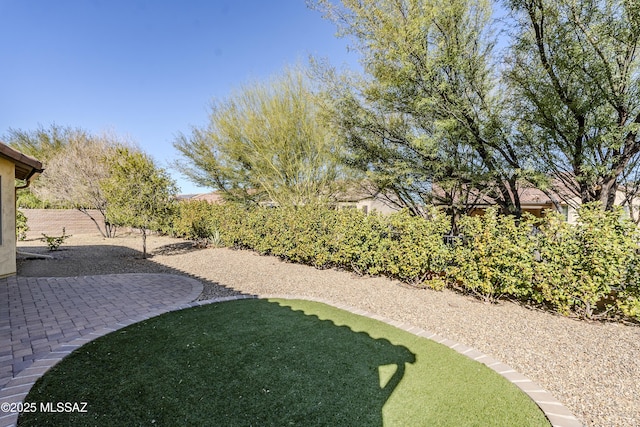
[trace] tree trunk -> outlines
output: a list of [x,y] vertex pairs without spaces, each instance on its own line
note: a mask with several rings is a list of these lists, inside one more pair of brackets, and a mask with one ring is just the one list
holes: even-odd
[[143,259],[146,259],[147,257],[147,252],[146,237],[147,237],[145,228],[143,228],[142,231],[143,249]]
[[596,193],[596,198],[594,199],[602,204],[602,208],[606,210],[611,210],[615,203],[616,195],[618,187],[617,180],[611,177],[606,177],[608,178],[603,178]]
[[78,210],[89,217],[94,223],[102,236],[103,237],[105,238],[112,237],[108,235],[107,230],[103,231],[100,227],[100,226],[96,219],[84,208],[78,208]]

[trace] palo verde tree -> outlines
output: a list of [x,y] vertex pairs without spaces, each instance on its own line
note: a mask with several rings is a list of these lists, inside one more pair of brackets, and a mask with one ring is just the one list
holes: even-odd
[[53,124],[47,128],[40,125],[36,130],[26,130],[10,128],[4,136],[3,134],[3,139],[7,144],[25,154],[36,158],[41,161],[47,161],[66,146],[70,138],[75,135],[86,134],[86,131],[79,128],[65,127]]
[[319,203],[329,199],[336,190],[336,180],[341,177],[344,171],[337,158],[338,146],[325,126],[319,120],[319,107],[314,93],[303,71],[299,69],[289,69],[281,75],[268,81],[243,87],[225,100],[216,102],[212,105],[208,127],[194,128],[191,135],[180,135],[173,144],[184,158],[176,163],[180,171],[199,185],[223,191],[227,198],[246,201],[269,201],[281,205],[297,205]]
[[143,259],[147,256],[146,236],[149,230],[158,230],[162,228],[166,221],[171,215],[177,191],[176,185],[165,170],[156,166],[151,158],[143,152],[125,147],[117,148],[115,156],[111,157],[108,163],[110,172],[109,177],[101,182],[102,191],[108,201],[106,217],[110,223],[120,226],[127,226],[141,230],[143,244]]
[[343,0],[340,5],[327,0],[319,0],[313,5],[338,26],[340,35],[352,37],[360,54],[365,76],[353,79],[333,78],[330,71],[323,74],[330,83],[327,98],[333,124],[347,146],[349,163],[366,171],[379,187],[392,189],[399,203],[418,213],[420,205],[433,201],[434,195],[452,203],[464,196],[481,195],[490,197],[498,203],[504,212],[519,215],[521,210],[517,187],[528,172],[523,158],[526,151],[513,135],[508,106],[509,92],[503,89],[494,54],[495,39],[491,27],[492,9],[489,1],[453,0],[446,2],[431,0]]
[[635,165],[640,151],[640,2],[634,0],[510,0],[508,4],[515,19],[513,45],[511,50],[509,78],[515,93],[521,135],[536,151],[546,172],[553,175],[572,196],[579,196],[583,203],[599,200],[606,209],[612,207],[619,184]]

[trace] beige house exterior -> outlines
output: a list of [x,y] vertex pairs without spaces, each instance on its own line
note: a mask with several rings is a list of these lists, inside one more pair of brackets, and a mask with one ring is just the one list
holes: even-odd
[[[576,224],[578,220],[578,211],[582,203],[581,199],[576,196],[568,196],[565,194],[563,198],[552,192],[548,192],[556,197],[553,201],[548,193],[532,187],[523,187],[518,191],[522,212],[528,212],[536,217],[540,217],[544,216],[546,212],[555,211],[560,213],[569,224]],[[637,216],[640,211],[640,200],[633,198],[632,208],[628,205],[632,204],[626,199],[624,191],[618,190],[615,198],[614,205],[622,206],[627,216],[631,214]],[[488,206],[495,206],[495,201],[486,201],[476,204],[475,208],[469,213],[472,215],[482,215]]]
[[[385,214],[396,212],[401,210],[385,202],[383,198],[378,194],[371,195],[369,191],[357,190],[340,194],[336,197],[335,206],[339,209],[357,209],[361,210],[365,213],[379,212]],[[215,191],[210,193],[196,194],[187,194],[178,196],[178,200],[185,201],[206,201],[213,204],[217,204],[224,203],[224,199],[221,192]],[[273,203],[263,201],[262,206],[274,206]]]
[[336,203],[337,209],[357,209],[362,210],[365,214],[377,212],[383,214],[389,214],[397,212],[401,209],[386,202],[380,197],[376,195],[361,194],[363,195],[353,195],[339,199]]
[[32,180],[43,171],[42,163],[37,160],[23,154],[0,142],[0,259],[0,278],[11,276],[16,274],[16,188],[15,179],[24,181],[24,187],[28,186]]

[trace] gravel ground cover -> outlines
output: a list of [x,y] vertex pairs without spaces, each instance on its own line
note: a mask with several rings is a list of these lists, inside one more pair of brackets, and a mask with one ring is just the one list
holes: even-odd
[[448,290],[438,291],[415,289],[385,278],[373,277],[360,277],[348,272],[333,270],[318,270],[311,267],[288,263],[248,251],[240,251],[223,248],[198,249],[183,240],[154,236],[147,239],[150,256],[146,261],[140,258],[141,238],[135,235],[125,235],[112,239],[104,239],[96,235],[76,235],[67,240],[59,251],[49,252],[43,242],[32,240],[17,243],[19,251],[51,255],[54,259],[39,259],[26,255],[18,255],[18,275],[48,277],[140,272],[186,274],[203,281],[204,290],[199,300],[242,293],[260,295],[275,294],[316,297],[342,303],[416,326],[475,348],[508,364],[548,390],[588,426],[640,426],[640,326],[611,323],[579,321],[531,309],[509,302],[491,305]]

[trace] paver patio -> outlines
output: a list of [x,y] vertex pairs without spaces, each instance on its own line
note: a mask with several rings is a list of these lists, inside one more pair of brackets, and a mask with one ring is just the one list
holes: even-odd
[[[111,330],[175,309],[193,301],[202,292],[202,283],[184,276],[159,274],[121,274],[111,275],[59,278],[44,278],[12,277],[0,280],[0,402],[20,402],[38,377],[70,351],[69,344],[82,342],[83,336],[88,341]],[[15,422],[15,414],[0,413],[0,426],[11,425]]]

